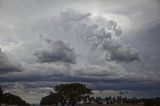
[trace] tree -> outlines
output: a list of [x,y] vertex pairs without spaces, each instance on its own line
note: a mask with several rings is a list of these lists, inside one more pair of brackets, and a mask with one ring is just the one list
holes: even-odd
[[27,103],[18,96],[16,95],[14,95],[10,93],[4,93],[2,88],[0,85],[0,106],[1,104],[12,105],[19,105],[23,106],[21,105],[25,106],[29,106],[29,104]]
[[0,87],[0,95],[2,95],[3,94],[3,90],[1,86]]
[[56,88],[54,88],[57,93],[63,97],[61,101],[62,105],[65,105],[62,103],[66,103],[67,101],[73,106],[74,106],[76,102],[80,101],[82,99],[86,96],[90,94],[91,94],[91,89],[87,88],[84,84],[76,83],[72,83],[70,84],[61,84],[54,87]]
[[0,87],[0,106],[2,102],[3,91],[1,85]]
[[4,93],[2,99],[2,103],[8,105],[18,105],[25,106],[29,106],[29,104],[27,103],[18,96],[16,95],[14,95],[10,93]]
[[104,98],[105,104],[109,104],[110,100],[110,98],[108,97],[106,97]]
[[103,99],[100,97],[96,97],[95,101],[96,101],[97,104],[103,104]]
[[49,93],[51,94],[47,96],[42,98],[40,104],[41,105],[51,105],[55,104],[57,106],[58,102],[58,95],[55,93]]
[[144,102],[144,106],[160,106],[160,97],[156,97],[156,98],[145,99],[143,100]]

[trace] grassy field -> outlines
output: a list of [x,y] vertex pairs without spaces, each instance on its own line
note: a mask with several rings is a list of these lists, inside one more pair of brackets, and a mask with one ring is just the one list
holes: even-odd
[[99,105],[95,104],[91,104],[93,105],[81,105],[84,106],[142,106],[144,105],[140,105],[128,104],[105,104],[101,105],[97,104]]

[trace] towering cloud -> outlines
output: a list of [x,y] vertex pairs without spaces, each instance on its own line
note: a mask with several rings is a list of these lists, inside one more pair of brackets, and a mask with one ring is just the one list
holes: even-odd
[[[72,64],[71,68],[66,67],[69,73],[72,75],[79,73],[86,75],[92,74],[90,75],[107,75],[111,76],[117,74],[117,73],[122,74],[127,74],[124,67],[117,63],[129,63],[135,61],[140,61],[140,56],[137,50],[129,45],[124,43],[120,38],[122,31],[121,27],[117,22],[113,20],[109,20],[104,17],[100,16],[95,16],[90,13],[85,13],[78,11],[73,10],[69,9],[62,12],[57,17],[53,17],[48,21],[42,21],[34,26],[33,29],[37,30],[40,34],[44,34],[39,37],[43,40],[40,42],[42,46],[37,48],[34,54],[38,60],[39,63],[52,63],[52,66],[56,65],[57,62],[61,64],[66,63]],[[45,43],[42,42],[45,41]]]
[[[59,22],[58,27],[64,31],[66,31],[66,36],[79,38],[78,39],[82,42],[79,43],[85,43],[87,48],[91,49],[88,51],[92,53],[94,51],[90,50],[92,49],[95,51],[99,49],[96,48],[102,47],[104,50],[104,52],[106,61],[127,62],[140,61],[140,56],[137,50],[134,48],[126,44],[121,41],[120,36],[122,32],[122,28],[121,27],[116,21],[112,20],[107,20],[106,18],[99,16],[92,16],[92,14],[90,13],[82,13],[78,11],[70,10],[67,11],[61,14]],[[60,26],[61,24],[62,21],[64,24],[64,26]]]

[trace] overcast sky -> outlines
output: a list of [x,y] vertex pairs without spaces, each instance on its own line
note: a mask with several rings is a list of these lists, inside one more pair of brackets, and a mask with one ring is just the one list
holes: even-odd
[[61,83],[78,82],[84,83],[89,87],[94,90],[95,95],[108,96],[115,96],[120,95],[120,92],[124,92],[126,96],[131,97],[135,96],[138,97],[147,97],[160,96],[160,46],[159,48],[160,42],[160,4],[159,0],[140,0],[136,1],[132,0],[57,0],[0,0],[0,84],[5,90],[20,96],[24,99],[31,103],[38,103],[42,97],[47,95],[51,91],[53,91],[54,86]]

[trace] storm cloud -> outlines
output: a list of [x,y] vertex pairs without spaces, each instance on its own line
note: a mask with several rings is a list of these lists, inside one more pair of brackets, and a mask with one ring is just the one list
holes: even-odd
[[98,94],[97,90],[104,92],[103,94],[108,96],[113,95],[119,95],[119,92],[127,90],[129,93],[125,94],[130,97],[137,96],[147,96],[145,97],[157,96],[159,91],[160,86],[159,84],[160,80],[159,65],[160,67],[159,59],[159,19],[159,2],[156,0],[144,0],[127,2],[127,0],[122,0],[118,1],[114,0],[94,0],[90,1],[82,0],[77,1],[71,0],[60,0],[62,1],[54,0],[53,1],[47,0],[29,0],[22,2],[19,0],[10,1],[4,0],[0,0],[0,49],[1,47],[0,56],[0,85],[4,87],[7,90],[21,96],[25,99],[32,103],[36,102],[38,103],[41,97],[47,95],[48,91],[52,91],[54,86],[61,83],[79,82],[84,83],[92,89]]
[[110,53],[106,53],[106,60],[111,61],[124,62],[128,62],[139,61],[140,59],[140,55],[135,48],[130,47],[132,46],[121,44],[120,41],[117,39],[106,39],[103,43],[103,48],[105,49]]
[[[125,62],[139,61],[140,60],[140,56],[137,50],[129,45],[122,42],[120,38],[120,36],[122,33],[122,29],[120,25],[114,20],[108,20],[102,17],[98,16],[92,17],[92,13],[83,13],[79,11],[68,9],[67,11],[63,11],[58,18],[52,18],[55,20],[51,20],[38,26],[37,27],[43,31],[40,33],[44,33],[50,36],[55,35],[54,33],[55,31],[57,35],[56,39],[60,39],[67,36],[67,40],[73,44],[75,44],[76,45],[72,45],[75,49],[75,46],[80,46],[84,45],[81,43],[86,43],[85,51],[89,50],[90,51],[87,51],[92,53],[92,49],[97,50],[98,50],[98,48],[102,46],[104,50],[104,54],[106,54],[106,61],[110,61]],[[46,32],[47,28],[51,28],[52,29],[48,31],[50,32]],[[82,50],[84,49],[83,47]]]
[[35,52],[35,56],[37,56],[38,60],[38,61],[43,63],[46,62],[50,63],[51,62],[60,62],[71,63],[75,63],[76,61],[76,56],[74,50],[67,46],[67,44],[66,44],[62,41],[57,41],[51,42],[52,41],[48,42],[48,48],[46,48],[43,50],[44,49],[40,50],[39,50]]
[[0,48],[0,75],[3,74],[9,73],[12,72],[21,72],[22,70],[22,69],[21,65],[19,65],[9,60],[9,59],[3,51],[2,52]]

